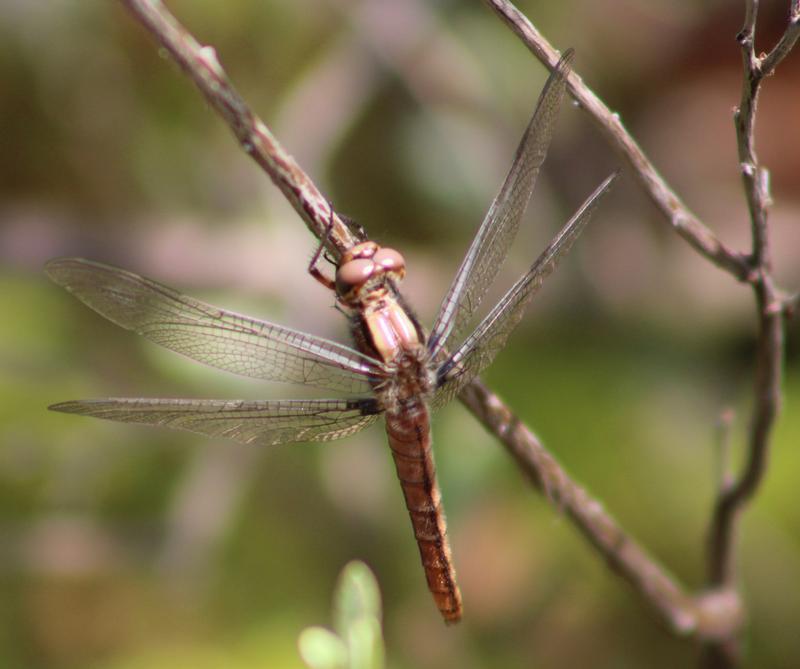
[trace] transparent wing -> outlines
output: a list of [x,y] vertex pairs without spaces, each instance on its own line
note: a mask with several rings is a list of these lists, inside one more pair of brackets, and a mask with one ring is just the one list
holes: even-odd
[[499,351],[504,347],[508,337],[520,320],[526,306],[546,278],[557,266],[561,258],[567,253],[590,219],[599,201],[609,190],[618,174],[612,174],[596,189],[553,240],[532,266],[528,272],[519,279],[466,340],[442,365],[437,372],[437,390],[432,402],[432,407],[437,408],[447,403],[471,380],[491,363]]
[[154,342],[197,361],[230,372],[255,378],[304,384],[350,393],[364,393],[368,388],[368,378],[385,376],[380,363],[338,343],[217,308],[181,294],[166,286],[124,270],[82,259],[66,258],[49,261],[45,269],[48,276],[98,313],[120,326],[138,333]]
[[91,416],[114,421],[166,427],[193,432],[208,436],[228,438],[245,444],[270,445],[303,441],[327,441],[342,438],[364,429],[378,418],[379,412],[375,401],[367,398],[350,400],[338,399],[255,401],[232,400],[170,399],[108,398],[70,401],[49,406],[54,411]]
[[515,236],[533,190],[539,170],[545,158],[555,124],[574,52],[567,50],[548,79],[539,97],[536,108],[517,149],[513,163],[500,191],[493,202],[466,255],[444,299],[428,340],[429,350],[433,359],[444,348],[451,337],[457,338],[468,324],[481,302],[505,258]]

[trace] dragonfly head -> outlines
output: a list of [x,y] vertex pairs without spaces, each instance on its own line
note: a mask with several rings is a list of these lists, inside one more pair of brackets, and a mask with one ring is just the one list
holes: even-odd
[[343,256],[336,273],[336,291],[341,300],[347,304],[353,304],[358,302],[360,293],[364,291],[370,292],[378,288],[388,279],[399,281],[405,276],[405,261],[402,255],[394,249],[382,247],[372,241],[367,241],[356,245],[347,251]]

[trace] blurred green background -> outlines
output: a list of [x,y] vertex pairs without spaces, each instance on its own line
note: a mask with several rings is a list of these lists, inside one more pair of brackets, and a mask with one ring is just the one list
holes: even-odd
[[[432,604],[381,428],[338,443],[261,450],[174,433],[47,413],[50,402],[91,396],[296,397],[304,390],[254,382],[203,369],[111,325],[45,280],[40,267],[51,256],[78,255],[126,267],[216,304],[344,341],[348,334],[330,296],[304,273],[315,242],[270,182],[238,148],[227,130],[118,2],[0,2],[0,609],[0,667],[113,669],[301,667],[295,639],[307,625],[330,623],[330,597],[338,571],[351,558],[366,560],[382,584],[389,667],[677,667],[692,663],[697,649],[674,638],[549,503],[532,490],[508,457],[457,402],[435,420],[435,448],[466,613],[462,625],[446,629]],[[410,266],[405,292],[427,325],[502,178],[547,73],[508,30],[478,1],[300,0],[296,2],[175,0],[168,5],[204,43],[213,44],[238,88],[339,209],[361,222],[373,238],[403,250]],[[507,348],[484,378],[530,424],[565,467],[689,588],[703,585],[704,536],[716,479],[715,425],[722,410],[734,410],[731,459],[738,465],[750,407],[754,323],[751,293],[703,260],[671,232],[629,177],[625,175],[571,255],[545,286]],[[576,69],[622,118],[685,201],[728,243],[746,250],[750,236],[738,174],[731,111],[739,98],[741,2],[571,1],[519,4],[557,48],[576,47]],[[790,329],[784,403],[767,480],[742,522],[738,561],[750,618],[747,667],[800,666],[800,515],[796,482],[800,473],[800,334]],[[584,115],[566,103],[529,215],[494,294],[500,295],[596,184],[619,163]],[[774,256],[778,277],[788,288],[800,285],[800,59],[796,52],[765,85],[758,116],[758,155],[772,171]],[[781,31],[788,2],[763,2],[757,46],[766,50]]]

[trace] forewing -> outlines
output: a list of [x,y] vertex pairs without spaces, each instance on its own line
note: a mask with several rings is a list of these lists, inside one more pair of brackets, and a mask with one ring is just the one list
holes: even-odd
[[348,436],[365,428],[378,418],[379,412],[376,402],[370,398],[348,400],[340,399],[280,400],[253,401],[231,400],[111,398],[71,401],[53,405],[49,409],[61,412],[84,415],[120,422],[159,426],[188,431],[212,437],[222,437],[243,443],[269,446],[291,442],[328,441]]
[[370,378],[384,375],[379,363],[343,345],[318,337],[214,307],[184,295],[164,285],[121,269],[82,259],[66,258],[49,261],[45,270],[49,277],[101,315],[124,328],[137,332],[155,343],[216,368],[254,378],[303,384],[350,393],[366,392]]
[[548,275],[552,273],[589,221],[599,201],[609,190],[617,174],[613,174],[604,181],[583,204],[540,256],[525,275],[520,278],[458,349],[442,364],[437,373],[437,383],[439,387],[432,402],[433,407],[437,408],[447,403],[474,377],[491,364],[498,352],[504,347],[509,335],[519,322],[526,306]]
[[574,51],[567,50],[548,79],[539,97],[536,108],[519,144],[510,170],[474,239],[444,299],[429,339],[429,349],[434,359],[451,338],[455,343],[475,313],[505,258],[515,236],[533,190],[538,173],[546,155],[563,95]]

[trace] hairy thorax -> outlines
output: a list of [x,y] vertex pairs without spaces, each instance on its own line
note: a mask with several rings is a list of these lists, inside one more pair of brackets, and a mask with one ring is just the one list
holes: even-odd
[[378,398],[387,413],[401,413],[412,414],[429,400],[433,389],[433,374],[429,368],[427,352],[422,344],[413,349],[407,350],[403,348],[392,364],[394,373],[385,380],[376,386],[375,391]]
[[386,378],[378,380],[375,385],[375,392],[383,408],[388,412],[413,411],[415,406],[429,399],[433,389],[434,377],[421,328],[414,317],[389,285],[383,290],[373,290],[353,318],[354,335],[361,351],[383,360],[389,372]]
[[386,369],[386,375],[373,381],[374,390],[383,408],[390,413],[407,412],[411,414],[419,411],[431,396],[434,383],[434,375],[425,343],[425,335],[417,320],[397,289],[397,285],[405,273],[405,259],[396,251],[379,245],[371,241],[365,241],[354,246],[344,254],[336,273],[335,286],[340,303],[348,308],[351,314],[351,329],[358,350],[383,362]]

